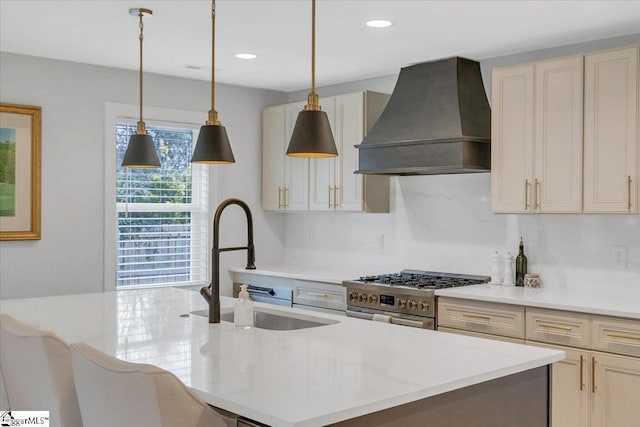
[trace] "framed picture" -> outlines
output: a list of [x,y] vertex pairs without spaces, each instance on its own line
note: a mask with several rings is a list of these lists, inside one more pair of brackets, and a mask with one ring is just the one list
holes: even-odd
[[41,235],[40,222],[41,215],[40,208],[41,182],[41,107],[8,104],[0,103],[0,240],[39,240]]

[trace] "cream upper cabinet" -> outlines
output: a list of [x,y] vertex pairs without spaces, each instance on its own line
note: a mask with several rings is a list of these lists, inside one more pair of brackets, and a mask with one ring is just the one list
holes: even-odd
[[535,63],[534,165],[532,208],[534,212],[577,213],[582,212],[583,104],[583,55],[549,61]]
[[[300,159],[286,160],[285,175],[289,172],[290,179],[284,183],[283,197],[285,207],[276,209],[278,200],[277,193],[269,194],[268,189],[278,189],[279,185],[274,185],[271,171],[278,168],[269,164],[279,162],[277,150],[268,151],[271,145],[268,139],[277,134],[273,129],[282,129],[278,123],[266,123],[267,120],[280,121],[285,120],[284,131],[287,137],[287,145],[298,112],[305,104],[299,103],[264,108],[263,198],[263,210],[284,210],[389,212],[389,178],[385,176],[365,176],[353,173],[358,169],[358,151],[354,146],[361,143],[368,129],[372,127],[386,105],[389,95],[367,91],[320,98],[320,105],[327,114],[338,150],[338,158]],[[269,111],[282,107],[286,111],[280,116]],[[292,164],[290,160],[306,162]]]
[[638,198],[638,123],[640,119],[638,115],[638,46],[607,51],[586,55],[585,61],[584,144],[584,212],[638,212],[637,202]]
[[559,59],[493,70],[492,100],[492,207],[494,212],[501,213],[552,212],[559,213],[582,212],[582,76],[583,72],[582,55]]
[[269,211],[287,210],[304,211],[308,209],[309,197],[308,189],[309,183],[309,160],[302,158],[294,158],[286,156],[286,152],[288,145],[298,113],[304,106],[303,102],[272,106],[263,109],[263,209]]
[[500,213],[510,213],[529,212],[531,208],[531,187],[533,172],[533,121],[534,71],[532,63],[522,66],[494,69],[492,80],[492,138],[491,142],[492,172],[492,211]]

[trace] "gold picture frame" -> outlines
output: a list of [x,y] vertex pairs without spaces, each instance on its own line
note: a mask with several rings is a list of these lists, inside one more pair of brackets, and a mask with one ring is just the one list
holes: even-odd
[[41,236],[41,107],[0,103],[0,241],[13,240],[40,240]]

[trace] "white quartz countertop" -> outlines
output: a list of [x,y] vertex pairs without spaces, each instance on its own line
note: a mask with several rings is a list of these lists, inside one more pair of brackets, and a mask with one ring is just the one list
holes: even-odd
[[486,284],[444,289],[435,291],[437,296],[459,298],[482,301],[511,304],[534,307],[563,310],[594,314],[640,319],[640,284],[635,285],[610,287],[604,285],[597,287],[591,286],[575,287],[562,289],[548,288],[539,288],[507,287],[500,285],[490,285]]
[[[210,404],[273,426],[320,426],[359,416],[493,379],[549,364],[562,359],[564,352],[375,322],[296,309],[254,304],[267,310],[319,317],[336,321],[331,325],[292,331],[274,331],[255,328],[248,330],[236,329],[232,323],[209,324],[207,318],[195,315],[181,316],[208,306],[197,292],[174,288],[159,288],[15,300],[0,300],[0,311],[34,326],[54,331],[68,342],[86,342],[102,351],[127,361],[153,364],[172,372]],[[230,310],[235,299],[222,297],[223,311]]]
[[289,265],[270,265],[264,266],[258,265],[256,270],[247,270],[243,267],[232,267],[228,269],[232,272],[267,276],[318,282],[331,283],[341,285],[344,280],[356,279],[367,274],[379,274],[380,272],[375,270],[369,271],[362,271],[362,269],[355,271],[351,271],[347,268],[343,267],[316,267]]

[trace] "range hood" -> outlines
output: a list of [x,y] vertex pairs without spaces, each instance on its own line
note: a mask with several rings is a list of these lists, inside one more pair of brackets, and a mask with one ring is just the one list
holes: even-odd
[[463,173],[490,172],[490,148],[491,114],[478,62],[458,57],[422,63],[402,68],[393,92],[383,113],[360,145],[355,146],[359,149],[359,174],[400,175],[448,174]]

